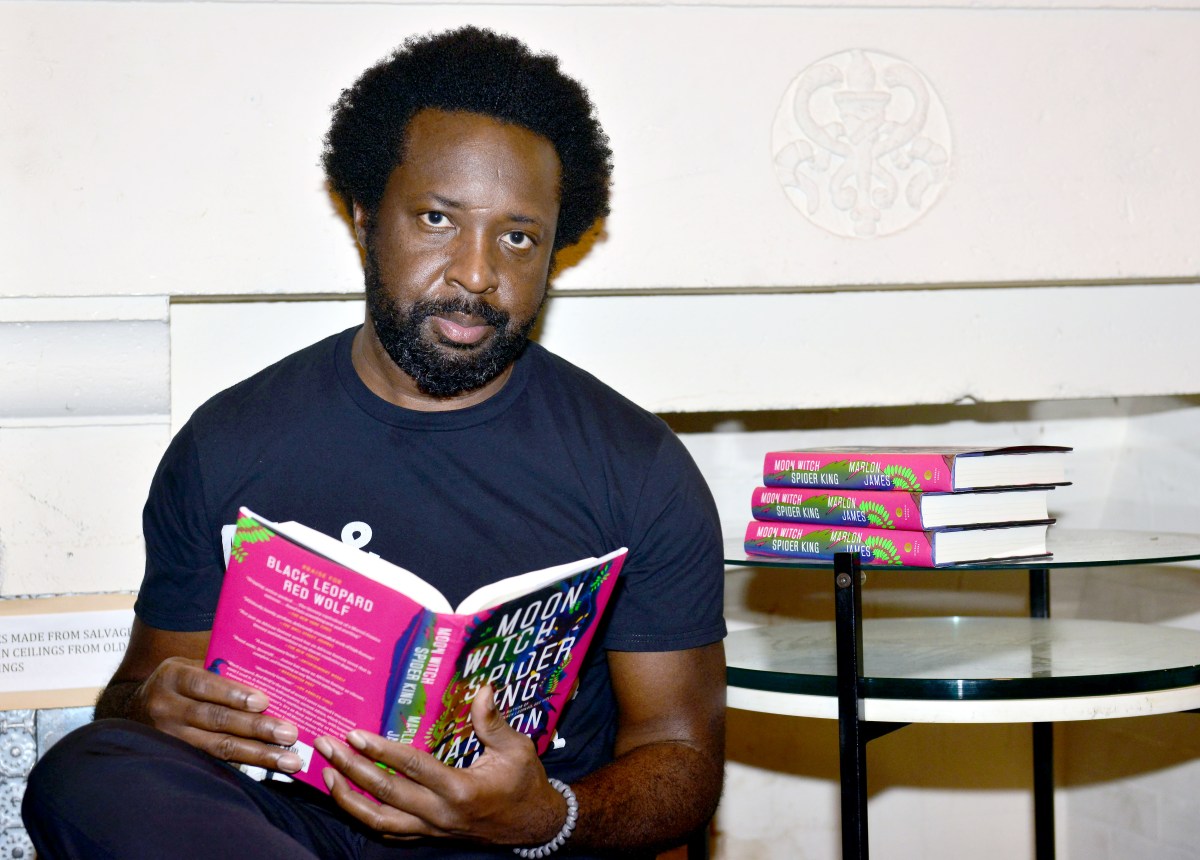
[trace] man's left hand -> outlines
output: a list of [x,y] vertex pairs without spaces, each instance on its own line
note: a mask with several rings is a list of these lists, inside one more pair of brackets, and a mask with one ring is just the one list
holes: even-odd
[[[491,686],[481,688],[471,706],[472,725],[485,751],[469,768],[452,768],[427,753],[357,728],[346,737],[352,748],[327,737],[317,738],[315,747],[332,765],[323,775],[336,802],[355,818],[382,834],[403,838],[425,836],[450,837],[508,845],[539,845],[554,839],[566,818],[566,800],[549,782],[530,738],[508,726],[496,709]],[[350,787],[350,782],[372,795],[368,797]]]

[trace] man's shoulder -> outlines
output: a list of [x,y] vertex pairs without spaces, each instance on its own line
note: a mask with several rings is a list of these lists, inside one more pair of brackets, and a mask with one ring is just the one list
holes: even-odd
[[602,411],[613,420],[629,423],[654,434],[671,433],[663,420],[584,369],[532,341],[527,350],[534,366],[534,378],[552,401],[591,412]]
[[329,336],[294,352],[214,395],[197,409],[192,418],[192,423],[203,426],[213,421],[225,423],[235,416],[278,409],[281,403],[297,400],[300,406],[309,398],[330,387],[329,383],[336,377],[337,352],[343,338],[350,337],[353,328]]

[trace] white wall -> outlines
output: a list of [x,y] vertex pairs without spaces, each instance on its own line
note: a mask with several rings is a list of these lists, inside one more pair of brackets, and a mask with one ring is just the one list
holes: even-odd
[[[360,317],[358,254],[315,165],[330,103],[358,72],[410,33],[466,22],[494,25],[555,53],[590,87],[617,154],[614,212],[583,258],[565,256],[541,339],[676,423],[715,488],[729,534],[738,534],[763,449],[774,444],[1045,441],[1075,445],[1073,486],[1055,495],[1062,524],[1195,531],[1200,360],[1195,332],[1200,165],[1188,145],[1200,130],[1200,7],[1192,0],[1165,2],[877,3],[487,4],[0,0],[0,520],[0,596],[134,590],[141,573],[140,508],[151,473],[171,433],[204,397],[293,348]],[[878,857],[1030,857],[1027,734],[1022,727],[913,727],[872,744],[872,835]],[[1200,787],[1190,715],[1059,728],[1060,857],[1194,856],[1200,827],[1188,801]],[[836,734],[831,723],[731,714],[729,785],[718,821],[723,858],[836,856]],[[1054,612],[1200,626],[1193,570],[1181,567],[1056,574]],[[841,158],[797,124],[794,88],[826,69],[857,82],[824,87],[806,105],[818,126],[841,122],[861,145],[885,150],[920,104],[929,122],[900,150],[861,161],[881,234],[867,239],[829,193]],[[880,592],[889,609],[1022,612],[1021,582],[917,579]],[[745,571],[730,574],[731,617],[805,617],[827,611],[821,585]],[[915,180],[930,183],[914,202],[903,195]],[[875,62],[869,82],[855,56]]]

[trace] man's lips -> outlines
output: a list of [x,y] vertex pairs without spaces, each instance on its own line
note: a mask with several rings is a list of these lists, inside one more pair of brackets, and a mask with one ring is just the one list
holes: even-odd
[[442,315],[433,315],[431,319],[438,333],[445,339],[455,344],[472,345],[479,342],[492,330],[492,326],[480,318],[471,315],[460,313],[449,313]]

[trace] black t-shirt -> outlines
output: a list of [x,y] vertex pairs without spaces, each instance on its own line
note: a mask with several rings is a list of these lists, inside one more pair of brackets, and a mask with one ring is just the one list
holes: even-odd
[[352,328],[296,353],[207,401],[174,438],[156,473],[143,515],[148,564],[135,611],[145,624],[171,631],[209,630],[225,567],[222,533],[230,534],[240,505],[276,521],[295,520],[373,552],[422,576],[445,594],[452,606],[485,582],[626,547],[630,550],[599,646],[591,650],[577,695],[567,708],[558,730],[562,744],[542,756],[549,773],[570,783],[610,760],[617,719],[604,650],[661,651],[701,647],[725,636],[720,526],[710,493],[688,452],[663,422],[582,371],[531,342],[500,392],[476,406],[448,412],[418,412],[391,405],[370,392],[351,365]]

